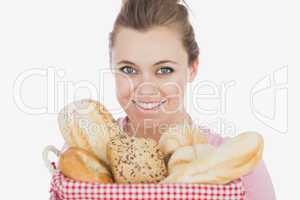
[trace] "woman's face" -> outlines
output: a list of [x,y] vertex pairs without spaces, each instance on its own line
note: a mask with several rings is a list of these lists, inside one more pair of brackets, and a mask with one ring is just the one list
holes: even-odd
[[150,119],[158,123],[167,121],[177,117],[181,114],[185,112],[184,107],[184,95],[187,82],[193,80],[196,74],[198,62],[195,62],[189,69],[188,64],[188,56],[182,44],[179,34],[169,29],[161,27],[157,27],[146,32],[139,32],[133,29],[121,28],[116,37],[115,45],[112,49],[112,63],[115,75],[117,97],[120,104],[130,118],[142,122],[146,119]]

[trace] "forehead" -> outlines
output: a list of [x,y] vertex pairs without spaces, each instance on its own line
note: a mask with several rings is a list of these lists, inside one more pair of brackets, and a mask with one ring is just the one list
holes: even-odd
[[112,59],[117,62],[122,59],[126,59],[143,64],[154,62],[158,60],[168,59],[173,60],[184,63],[187,59],[187,54],[183,46],[179,33],[168,28],[161,27],[153,28],[146,32],[141,32],[131,29],[125,28],[121,28],[117,35],[115,39],[114,46],[112,49]]

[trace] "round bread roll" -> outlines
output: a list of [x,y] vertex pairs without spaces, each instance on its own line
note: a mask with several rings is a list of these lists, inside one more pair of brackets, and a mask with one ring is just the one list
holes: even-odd
[[84,181],[100,183],[112,183],[112,177],[110,172],[107,168],[104,163],[103,163],[94,155],[82,149],[74,147],[71,147],[61,154],[59,160],[59,164],[58,166],[61,172],[66,176],[74,180],[80,181]]
[[165,163],[163,159],[162,153],[158,147],[158,145],[155,140],[142,138],[132,137],[125,135],[120,135],[111,139],[108,145],[108,157],[110,161],[112,171],[114,178],[117,183],[138,183],[153,182],[157,182],[163,179],[167,175],[167,171]]
[[165,132],[161,135],[159,142],[159,146],[163,153],[165,158],[168,158],[174,151],[180,147],[189,146],[195,144],[203,144],[207,143],[207,139],[203,133],[202,132],[200,128],[196,127],[192,127],[190,126],[186,123],[182,123],[170,128]]
[[84,99],[82,100],[76,101],[67,105],[62,109],[58,115],[58,122],[62,135],[66,142],[69,147],[78,147],[86,150],[96,155],[99,159],[103,161],[109,166],[109,163],[107,157],[107,144],[111,137],[122,132],[117,123],[103,105],[96,101],[88,99]]

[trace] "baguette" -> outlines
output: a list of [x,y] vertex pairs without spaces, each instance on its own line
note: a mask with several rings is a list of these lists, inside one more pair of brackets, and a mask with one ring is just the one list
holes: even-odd
[[[163,183],[174,183],[178,182],[183,183],[194,183],[217,184],[225,184],[233,180],[245,175],[255,168],[255,167],[262,157],[263,149],[263,139],[260,134],[253,132],[244,132],[237,136],[226,140],[221,146],[215,149],[212,147],[197,147],[195,150],[200,156],[195,155],[196,159],[186,159],[188,150],[180,148],[172,155],[168,164],[170,175],[161,182]],[[203,157],[204,152],[201,152],[201,149],[206,149],[209,155]],[[194,146],[189,148],[195,148]]]

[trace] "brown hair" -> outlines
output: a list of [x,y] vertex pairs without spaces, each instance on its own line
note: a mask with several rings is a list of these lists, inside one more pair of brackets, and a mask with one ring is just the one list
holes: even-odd
[[[114,45],[115,39],[119,29],[123,27],[129,28],[143,32],[155,27],[159,26],[163,26],[173,28],[178,31],[181,35],[183,45],[188,55],[188,65],[190,66],[195,60],[199,55],[199,48],[197,42],[196,42],[193,28],[189,20],[189,16],[187,8],[182,4],[180,4],[180,0],[123,0],[123,4],[114,24],[113,29],[109,36],[110,64],[111,62],[111,50]],[[187,5],[185,1],[182,0],[185,5]]]

